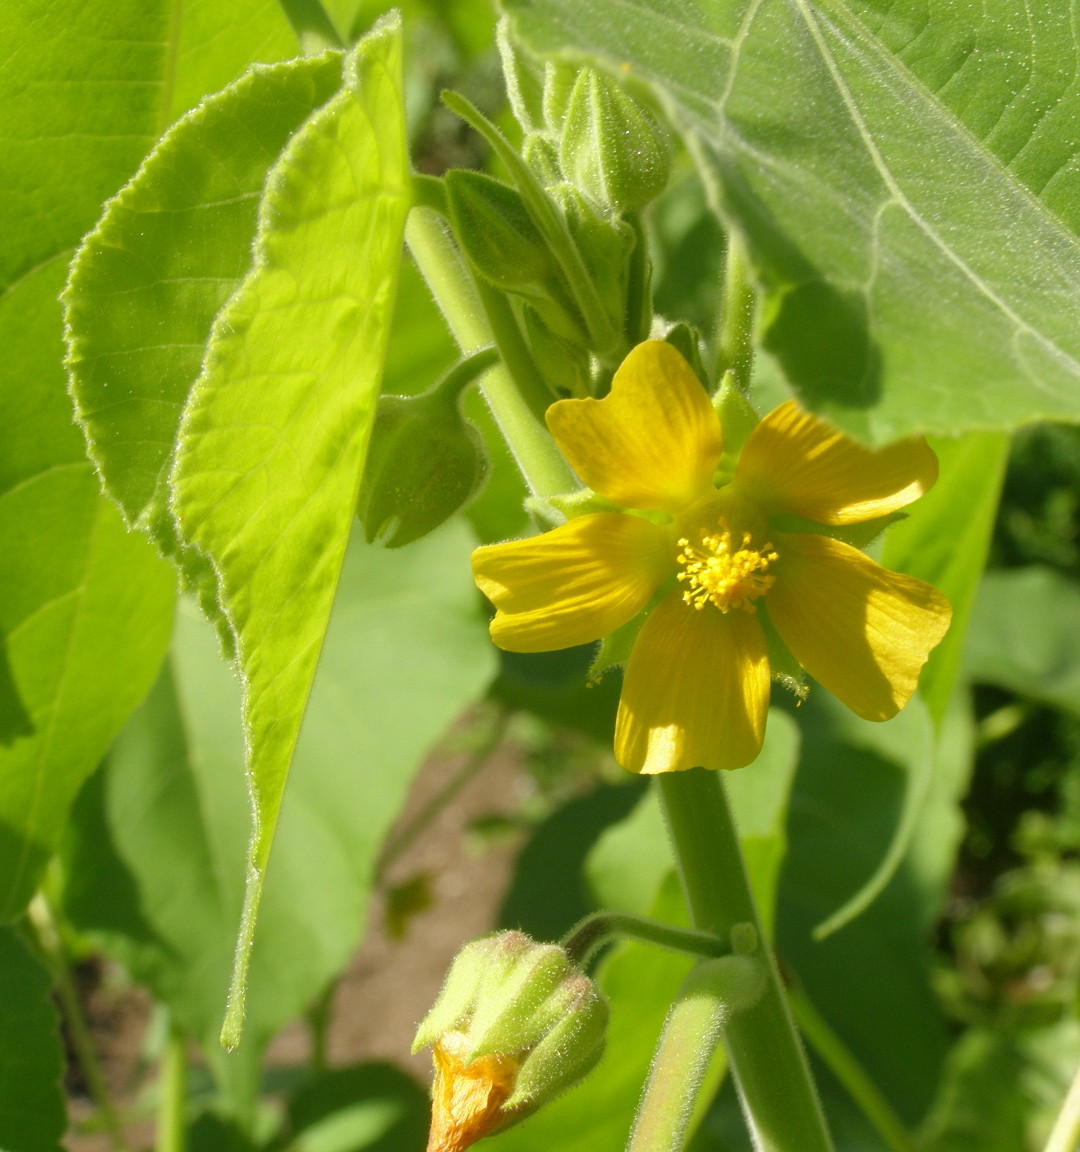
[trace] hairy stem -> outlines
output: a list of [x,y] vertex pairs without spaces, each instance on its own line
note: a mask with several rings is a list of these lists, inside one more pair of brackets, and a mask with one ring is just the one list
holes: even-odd
[[170,1022],[169,1032],[159,1073],[158,1088],[158,1113],[155,1152],[184,1152],[186,1145],[186,1124],[188,1069],[185,1037],[175,1023]]
[[763,960],[758,956],[737,955],[700,962],[689,974],[671,1007],[652,1065],[627,1152],[680,1152],[685,1143],[695,1102],[725,1024],[735,1014],[753,1004],[760,995],[765,983]]
[[678,928],[656,921],[628,914],[601,912],[585,918],[571,929],[561,943],[577,967],[584,967],[599,948],[614,937],[626,937],[672,950],[700,956],[717,957],[729,954],[730,948],[726,942],[707,934]]
[[737,236],[729,233],[717,347],[717,380],[722,379],[726,371],[731,371],[740,390],[745,394],[749,389],[753,363],[753,342],[752,337],[755,300],[754,290],[748,278],[748,268],[743,250]]
[[107,1084],[98,1061],[90,1031],[53,911],[43,893],[39,892],[30,905],[28,915],[44,960],[50,973],[79,1068],[91,1098],[117,1152],[128,1152],[119,1116],[111,1100]]
[[[760,952],[765,985],[757,1002],[732,1015],[723,1028],[723,1038],[755,1146],[760,1152],[833,1152],[832,1143],[770,949],[764,946]],[[694,927],[725,939],[741,924],[752,923],[760,939],[764,940],[737,836],[719,774],[698,768],[657,778],[681,879]]]

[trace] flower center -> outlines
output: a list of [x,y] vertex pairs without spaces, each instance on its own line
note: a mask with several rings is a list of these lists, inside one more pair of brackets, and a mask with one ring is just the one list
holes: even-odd
[[771,543],[766,543],[760,548],[753,548],[751,533],[743,532],[740,546],[736,547],[726,522],[722,520],[719,532],[701,538],[700,544],[692,546],[686,536],[678,540],[680,551],[676,559],[682,568],[676,577],[688,585],[683,593],[683,600],[700,611],[709,600],[724,613],[735,607],[751,613],[756,610],[753,602],[773,585],[776,578],[768,573],[769,566],[779,558]]

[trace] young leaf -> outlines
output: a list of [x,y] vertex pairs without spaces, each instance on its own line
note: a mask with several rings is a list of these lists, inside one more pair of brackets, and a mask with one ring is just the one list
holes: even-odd
[[575,51],[651,80],[691,143],[724,211],[743,235],[766,293],[765,340],[806,402],[854,434],[880,443],[911,432],[1003,429],[1044,417],[1080,418],[1080,336],[1075,303],[1080,293],[1080,201],[1072,158],[1080,93],[1067,82],[1076,62],[1068,5],[1029,6],[1015,0],[979,7],[902,0],[884,7],[866,0],[731,0],[675,6],[663,0],[507,0],[506,9],[529,47],[540,53]]
[[216,320],[203,371],[185,411],[173,475],[173,508],[184,542],[205,556],[218,578],[218,598],[232,629],[245,686],[244,721],[255,813],[245,906],[224,1037],[230,1046],[239,1040],[247,964],[259,896],[285,780],[331,607],[347,539],[377,391],[409,196],[400,68],[400,22],[385,20],[349,57],[344,89],[307,122],[270,173],[260,215],[254,268]]
[[66,1126],[66,1107],[60,1084],[65,1062],[56,1009],[52,1001],[50,977],[10,928],[0,928],[0,1050],[3,1054],[0,1076],[0,1146],[23,1152],[60,1152],[60,1139]]

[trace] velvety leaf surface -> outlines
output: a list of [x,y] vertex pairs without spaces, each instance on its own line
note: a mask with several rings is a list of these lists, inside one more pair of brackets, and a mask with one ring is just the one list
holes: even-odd
[[168,475],[183,408],[200,369],[214,319],[249,270],[260,198],[268,173],[295,130],[340,87],[342,56],[332,54],[255,68],[182,119],[161,140],[129,184],[107,206],[104,216],[77,253],[65,293],[71,385],[80,421],[105,484],[131,523],[149,524],[167,534]]
[[1080,715],[1080,592],[1075,581],[1049,568],[1033,566],[1025,568],[993,571],[985,575],[976,601],[965,657],[965,670],[971,679],[997,685],[1045,705]]
[[154,677],[168,641],[172,617],[173,573],[144,538],[128,534],[114,505],[104,499],[71,420],[60,357],[60,311],[55,299],[63,280],[63,263],[55,260],[8,291],[0,303],[0,447],[0,628],[5,641],[10,706],[0,756],[0,918],[17,916],[36,887],[44,863],[55,848],[72,799]]
[[721,0],[715,3],[606,0],[507,0],[518,31],[535,50],[591,56],[651,82],[689,138],[724,210],[746,236],[758,278],[769,295],[762,317],[765,340],[806,402],[857,435],[881,442],[914,431],[1006,428],[1042,417],[1080,418],[1080,255],[1076,152],[1080,91],[1074,83],[1075,32],[1069,5],[1033,7],[1016,0],[978,7],[909,0]]
[[59,1020],[51,995],[51,979],[11,928],[0,928],[0,1146],[13,1152],[60,1152],[60,1138],[67,1124],[65,1101],[60,1085],[64,1065],[64,1053],[59,1031]]
[[[468,570],[469,535],[457,521],[407,549],[392,551],[365,545],[358,533],[350,547],[278,828],[253,954],[245,1042],[237,1055],[223,1055],[216,1043],[243,899],[245,850],[250,826],[240,714],[241,687],[220,655],[215,636],[188,601],[183,601],[167,672],[122,733],[106,768],[100,812],[77,813],[95,830],[72,858],[66,887],[68,913],[80,929],[95,933],[113,954],[121,956],[199,1039],[232,1094],[243,1093],[257,1053],[274,1032],[309,1003],[345,964],[363,928],[374,861],[422,757],[454,717],[482,692],[495,666]],[[115,893],[132,884],[140,919],[117,919]],[[101,848],[112,841],[116,859]]]
[[216,320],[205,365],[185,411],[173,476],[174,510],[184,541],[206,557],[218,577],[218,597],[232,628],[245,687],[244,720],[256,820],[252,843],[249,894],[237,955],[237,982],[228,1029],[235,1040],[242,1008],[243,969],[280,800],[345,550],[381,370],[408,198],[398,23],[389,21],[362,43],[348,62],[345,86],[297,133],[270,175],[261,209],[253,270]]

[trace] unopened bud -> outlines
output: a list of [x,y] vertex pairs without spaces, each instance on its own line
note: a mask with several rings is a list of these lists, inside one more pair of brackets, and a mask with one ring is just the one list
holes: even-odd
[[553,276],[554,262],[543,238],[533,222],[518,191],[494,178],[471,170],[454,169],[446,173],[444,180],[448,206],[456,237],[479,272],[496,287],[511,291],[542,285]]
[[561,946],[537,944],[520,932],[499,932],[466,945],[452,965],[439,998],[419,1028],[412,1050],[432,1044],[435,1066],[431,1136],[427,1152],[462,1152],[478,1139],[520,1119],[582,1078],[600,1060],[609,1010],[590,979],[576,969]]
[[664,189],[670,174],[670,158],[667,140],[656,120],[605,73],[586,68],[579,73],[570,96],[562,126],[560,153],[561,167],[567,178],[593,199],[620,212],[637,210],[656,198]]
[[480,354],[458,367],[431,391],[415,396],[383,396],[379,400],[357,505],[357,514],[364,525],[367,542],[379,539],[388,547],[399,547],[427,535],[467,503],[478,492],[487,476],[488,462],[482,438],[476,427],[462,415],[458,404],[461,387],[495,360],[495,354]]

